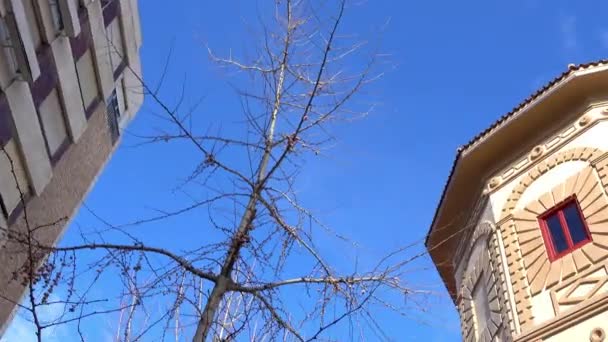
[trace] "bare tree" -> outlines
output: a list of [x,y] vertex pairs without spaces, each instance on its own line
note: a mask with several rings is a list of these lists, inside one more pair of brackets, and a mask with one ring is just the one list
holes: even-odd
[[[31,313],[41,339],[41,331],[52,326],[77,322],[80,333],[82,319],[95,315],[112,313],[119,315],[117,340],[136,341],[156,330],[176,340],[188,332],[194,333],[193,341],[268,340],[298,341],[331,340],[337,326],[352,339],[363,339],[370,332],[381,338],[386,338],[373,313],[378,310],[406,314],[409,305],[425,292],[408,287],[405,277],[406,266],[424,253],[410,253],[413,244],[387,254],[365,269],[355,264],[346,269],[326,261],[319,239],[335,239],[354,249],[356,245],[341,234],[345,230],[331,230],[297,199],[296,180],[306,159],[322,153],[332,140],[331,126],[365,116],[370,108],[362,106],[355,101],[366,86],[381,76],[374,68],[378,55],[373,53],[361,64],[365,45],[340,31],[347,7],[345,1],[314,1],[278,0],[271,21],[263,23],[254,59],[242,60],[232,56],[220,57],[209,48],[209,57],[222,68],[247,77],[237,92],[242,105],[243,136],[203,134],[190,123],[197,109],[185,108],[181,99],[176,106],[169,106],[158,90],[140,79],[148,97],[161,109],[159,115],[171,124],[160,133],[138,135],[143,143],[184,142],[198,153],[195,168],[177,188],[193,195],[192,205],[120,225],[112,224],[98,216],[104,226],[92,234],[83,234],[81,244],[53,246],[37,241],[31,233],[42,227],[33,227],[25,234],[9,233],[11,240],[27,246],[29,264],[15,277],[24,280],[29,289],[30,302],[22,307]],[[145,240],[130,233],[129,228],[166,220],[195,210],[205,213],[207,220],[198,223],[196,236],[171,237],[200,240],[197,248],[177,251],[147,244]],[[50,322],[40,322],[36,314],[38,306],[48,305],[49,295],[58,284],[64,287],[61,301],[66,307],[64,314]],[[105,298],[93,298],[90,290],[104,278],[112,277],[122,284],[123,293]],[[107,231],[122,233],[121,241],[108,241]],[[84,252],[96,261],[82,265],[78,256]]]

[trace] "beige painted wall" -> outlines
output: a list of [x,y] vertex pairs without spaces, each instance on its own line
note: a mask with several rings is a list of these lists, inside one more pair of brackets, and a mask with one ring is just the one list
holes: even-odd
[[[457,254],[462,257],[460,257],[455,266],[456,272],[456,281],[457,289],[461,289],[462,282],[464,274],[468,268],[478,260],[480,247],[479,244],[475,244],[475,248],[471,248],[470,241],[463,241],[461,246],[459,246],[459,250],[463,252]],[[484,206],[479,216],[476,221],[471,223],[473,231],[471,235],[474,235],[476,231],[480,229],[482,222],[494,222],[491,209],[491,205],[488,201]]]
[[[589,168],[589,160],[574,160],[552,165],[530,184],[522,188],[520,182],[526,179],[527,174],[552,157],[568,151],[590,151],[597,149],[608,152],[608,115],[604,110],[608,108],[608,102],[595,102],[580,110],[578,117],[541,143],[543,153],[535,160],[527,154],[523,155],[506,168],[493,175],[488,180],[497,177],[505,180],[497,188],[488,191],[489,198],[475,229],[479,229],[481,221],[494,222],[509,226],[507,213],[503,210],[515,191],[522,191],[512,212],[517,212],[537,202],[540,197],[549,193],[567,180]],[[601,265],[608,263],[604,258],[601,263],[583,267],[583,271],[575,269],[574,275],[552,290],[543,290],[532,293],[525,275],[531,265],[524,258],[518,246],[519,236],[511,234],[511,230],[498,227],[492,233],[496,238],[496,246],[486,247],[497,251],[494,269],[496,273],[502,267],[502,289],[505,296],[500,305],[513,308],[509,313],[511,323],[509,328],[513,336],[531,336],[530,333],[550,323],[554,326],[566,314],[576,313],[587,301],[577,302],[570,306],[555,306],[560,296],[575,298],[579,296],[583,298],[597,296],[608,291],[608,283],[598,290],[594,288],[594,280],[608,278],[608,268],[595,269]],[[548,330],[553,336],[550,341],[586,341],[593,326],[601,321],[608,322],[608,316],[603,314],[562,332],[555,334],[559,329]],[[461,259],[455,266],[456,283],[460,296],[471,267],[475,266],[482,252],[481,244],[477,244],[472,248],[468,248],[469,255]],[[608,195],[600,184],[599,175],[594,171],[593,175],[607,199]],[[599,251],[588,257],[591,261]],[[520,320],[526,325],[520,326]],[[589,286],[584,282],[592,282]],[[518,269],[514,274],[513,268]],[[594,239],[601,237],[594,235]],[[569,291],[573,293],[565,295]]]
[[[548,157],[556,155],[561,152],[583,147],[597,148],[608,152],[608,126],[607,115],[602,112],[608,105],[597,102],[594,106],[582,111],[576,120],[565,125],[563,130],[550,137],[544,142],[545,154],[532,162],[526,154],[507,168],[496,173],[493,177],[516,171],[518,175],[501,184],[498,189],[490,192],[489,197],[492,209],[493,219],[498,223],[506,214],[503,210],[509,198],[529,171]],[[518,201],[514,211],[522,209],[556,187],[570,177],[580,172],[590,164],[585,161],[569,161],[554,167],[527,186]],[[530,297],[529,289],[525,289],[529,298],[529,309],[532,323],[523,329],[523,333],[537,328],[555,318],[554,305],[549,291],[544,290]],[[509,260],[513,267],[525,269],[526,263],[514,261],[521,257],[521,251],[517,248],[510,251],[501,250],[502,257]],[[565,335],[557,335],[551,340],[568,341],[581,340],[580,330],[575,329]],[[508,295],[513,302],[521,301],[521,297],[516,296],[513,287],[506,285]],[[589,292],[590,288],[582,288],[575,291]],[[587,118],[581,125],[580,118]],[[502,239],[510,239],[510,236],[503,236]],[[587,341],[590,329],[586,330]],[[568,339],[574,336],[580,339]],[[577,276],[567,281],[572,282]],[[520,255],[509,255],[515,253]],[[525,278],[524,283],[528,285]],[[598,119],[603,121],[594,121]]]
[[593,329],[600,327],[606,332],[608,332],[608,311],[605,311],[570,328],[544,339],[543,342],[564,342],[585,341],[589,341],[589,337]]
[[[608,121],[602,121],[570,140],[567,140],[570,136],[564,139],[566,144],[550,152],[553,154],[573,148],[580,147],[596,147],[608,151],[608,139],[605,139],[605,135],[608,131]],[[490,199],[495,220],[500,219],[502,210],[505,202],[515,187],[526,174],[520,170],[518,176],[501,185],[499,189],[491,193]],[[606,116],[601,112],[606,108],[608,108],[608,104],[604,105],[601,104],[596,107],[580,113],[579,118],[585,115],[589,115],[596,118],[601,118]],[[550,188],[549,184],[544,184],[540,186],[533,186],[536,188],[535,192],[539,194]],[[528,155],[522,155],[522,157],[512,164],[520,164],[522,159],[528,159]],[[506,172],[511,166],[498,172],[490,178]],[[577,126],[578,119],[570,123],[571,126]],[[565,171],[564,177],[573,170]],[[526,194],[527,197],[532,197],[532,194]],[[556,135],[564,135],[561,131]],[[547,141],[554,140],[551,136]],[[569,130],[566,127],[564,131]],[[521,205],[525,205],[522,201]],[[529,164],[525,166],[529,167]]]

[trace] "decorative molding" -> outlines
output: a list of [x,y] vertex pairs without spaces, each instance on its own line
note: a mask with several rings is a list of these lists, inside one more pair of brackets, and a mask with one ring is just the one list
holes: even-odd
[[498,186],[501,182],[501,178],[499,177],[493,177],[488,184],[489,191],[490,190],[492,190]]
[[[490,261],[490,253],[487,248],[483,248],[473,267],[468,269],[460,291],[462,299],[459,304],[462,331],[465,341],[478,341],[489,342],[494,340],[500,334],[504,333],[503,324],[503,314],[500,301],[501,298],[497,290],[500,285],[495,277],[493,264]],[[473,295],[474,287],[479,281],[483,282],[486,290],[490,309],[490,316],[483,331],[478,331],[473,305]],[[480,234],[479,238],[487,236]],[[487,243],[484,247],[489,247]]]
[[578,123],[581,128],[585,126],[591,122],[592,118],[588,115],[584,115],[578,122]]
[[539,326],[535,327],[519,336],[514,339],[515,342],[537,342],[549,336],[553,336],[586,320],[604,312],[608,309],[608,293],[599,296],[592,302],[587,305],[580,306],[579,308],[562,314]]
[[511,180],[519,175],[531,167],[540,160],[542,156],[549,155],[554,151],[585,131],[589,129],[601,121],[608,120],[608,108],[601,110],[599,115],[592,115],[589,111],[606,105],[606,103],[602,102],[587,107],[583,112],[585,113],[580,119],[569,125],[558,133],[548,139],[543,143],[534,147],[527,155],[519,159],[503,170],[497,175],[491,178],[483,192],[490,193],[496,191]]
[[466,267],[466,265],[469,261],[472,252],[475,245],[480,238],[486,238],[486,243],[490,233],[494,230],[494,225],[489,221],[485,221],[477,225],[473,231],[472,236],[466,239],[463,239],[463,241],[467,241],[467,243],[462,244],[459,249],[458,255],[461,255],[461,257],[458,261],[458,265],[461,267]]
[[590,299],[600,292],[600,291],[608,282],[608,270],[605,264],[586,272],[577,279],[560,286],[550,292],[556,316],[565,311],[573,308],[577,305]]
[[[594,169],[588,166],[562,183],[529,204],[525,208],[514,213],[514,221],[530,291],[533,297],[544,289],[550,289],[595,264],[608,257],[608,199]],[[553,262],[549,260],[537,217],[572,195],[576,195],[591,234],[592,241],[578,249]]]
[[497,228],[498,227],[502,226],[507,223],[513,219],[513,217],[511,213],[509,213],[509,214],[502,217],[496,224]]
[[510,309],[514,310],[514,314],[517,318],[517,323],[521,330],[526,330],[533,322],[533,318],[531,314],[531,306],[529,293],[527,291],[528,285],[524,270],[520,248],[513,218],[509,217],[508,219],[502,220],[498,228],[501,232],[507,264],[506,266],[508,270],[511,283],[513,298],[515,303],[515,307]]
[[[523,333],[535,329],[531,309],[531,297],[544,289],[550,289],[565,281],[570,284],[577,279],[576,275],[608,257],[608,197],[605,191],[608,185],[608,154],[601,150],[587,147],[580,147],[561,152],[546,158],[524,176],[506,201],[497,225],[501,233],[516,307],[514,309]],[[549,262],[537,218],[541,213],[572,194],[576,194],[591,232],[593,241],[565,257],[553,263]],[[585,161],[590,164],[581,171],[517,212],[514,210],[524,192],[534,181],[553,168],[568,161]]]
[[510,195],[507,199],[501,211],[501,220],[506,216],[512,213],[525,190],[537,179],[556,166],[569,161],[585,161],[591,164],[594,160],[603,156],[606,152],[597,148],[585,147],[580,147],[567,150],[548,157],[526,173],[512,191]]
[[545,147],[542,145],[538,145],[533,148],[530,153],[529,156],[530,161],[533,161],[537,159],[541,156],[542,156],[545,151]]
[[[480,223],[479,222],[480,218],[483,213],[487,203],[488,203],[488,196],[482,195],[475,205],[471,213],[462,230],[464,235],[459,240],[458,245],[456,248],[455,258],[452,260],[454,269],[457,270],[465,266],[468,261],[473,244],[471,244],[471,240],[476,240],[471,236],[474,236],[479,228]],[[492,224],[491,222],[487,221],[487,223]]]
[[516,326],[514,316],[514,308],[515,304],[511,302],[511,297],[508,285],[510,282],[507,269],[505,259],[502,259],[500,241],[500,231],[493,227],[493,234],[491,236],[489,246],[489,251],[493,269],[498,281],[497,290],[499,296],[500,306],[502,310],[503,324],[502,334],[506,335],[500,340],[504,341],[508,341],[512,339],[505,336],[512,336],[516,334]]
[[591,331],[590,336],[589,338],[590,342],[602,342],[605,340],[606,336],[606,335],[604,331],[601,327],[596,327]]

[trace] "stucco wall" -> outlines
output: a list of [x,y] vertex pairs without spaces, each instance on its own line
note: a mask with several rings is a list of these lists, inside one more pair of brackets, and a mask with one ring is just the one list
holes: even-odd
[[[510,333],[510,321],[507,309],[510,305],[505,294],[502,266],[500,254],[500,249],[494,224],[490,202],[480,202],[480,209],[472,216],[475,221],[470,223],[469,239],[463,240],[456,254],[461,258],[457,260],[456,271],[456,280],[458,292],[458,309],[460,313],[462,333],[465,341],[493,341],[497,340],[506,341]],[[479,300],[475,300],[474,290],[479,283],[483,283],[484,295],[488,299],[489,309],[487,317],[476,317],[476,305],[480,305]]]
[[[516,320],[511,328],[515,336],[521,335],[524,339],[551,322],[553,328],[531,340],[553,334],[556,341],[588,340],[590,328],[581,336],[576,328],[571,335],[555,334],[559,329],[558,321],[567,314],[575,313],[608,289],[605,283],[608,273],[604,273],[608,257],[608,196],[606,189],[608,182],[608,125],[608,102],[596,102],[581,110],[579,116],[541,144],[490,178],[487,190],[497,231],[503,246],[499,250],[508,267],[509,284],[504,284],[509,301],[515,305],[512,315]],[[569,256],[550,263],[538,227],[537,216],[571,194],[576,194],[579,199],[583,198],[583,214],[589,223],[593,242]]]
[[[455,260],[456,264],[455,267],[456,271],[455,273],[457,289],[461,289],[464,273],[477,259],[479,254],[479,247],[477,244],[472,249],[471,241],[462,241],[458,253],[456,253],[458,259]],[[483,206],[475,221],[470,223],[471,235],[479,234],[479,230],[483,229],[482,224],[484,222],[494,223],[494,219],[492,213],[491,203],[488,201]]]
[[[77,144],[72,144],[54,167],[52,179],[40,196],[32,197],[26,206],[28,219],[30,227],[35,227],[52,223],[61,219],[71,217],[86,194],[93,181],[102,168],[112,149],[104,106],[99,106],[89,120],[88,125]],[[5,245],[5,252],[0,253],[0,281],[0,286],[3,290],[3,295],[9,299],[0,299],[0,322],[9,322],[8,318],[13,312],[13,302],[19,302],[23,289],[20,279],[14,280],[13,274],[25,260],[24,248],[8,241]],[[67,220],[63,220],[59,224],[41,229],[37,231],[36,238],[43,243],[52,244],[60,237],[63,230],[67,224]],[[15,231],[26,231],[26,226],[22,214],[10,228]],[[0,334],[5,329],[4,325],[0,330]]]
[[544,339],[545,342],[557,342],[580,341],[588,341],[592,331],[597,328],[602,328],[604,332],[608,332],[608,310],[595,316],[577,324],[570,328]]

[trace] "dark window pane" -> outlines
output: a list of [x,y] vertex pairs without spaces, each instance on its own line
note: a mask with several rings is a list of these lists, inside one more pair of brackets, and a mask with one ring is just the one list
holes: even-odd
[[119,123],[119,119],[118,119],[120,115],[117,96],[115,89],[108,99],[107,110],[108,122],[111,134],[112,144],[116,142],[120,134]]
[[588,239],[588,236],[578,209],[575,203],[572,203],[565,207],[563,211],[572,240],[574,244],[579,243]]
[[554,214],[547,218],[546,222],[553,244],[555,252],[558,254],[568,249],[568,244],[563,232],[559,218],[558,214]]

